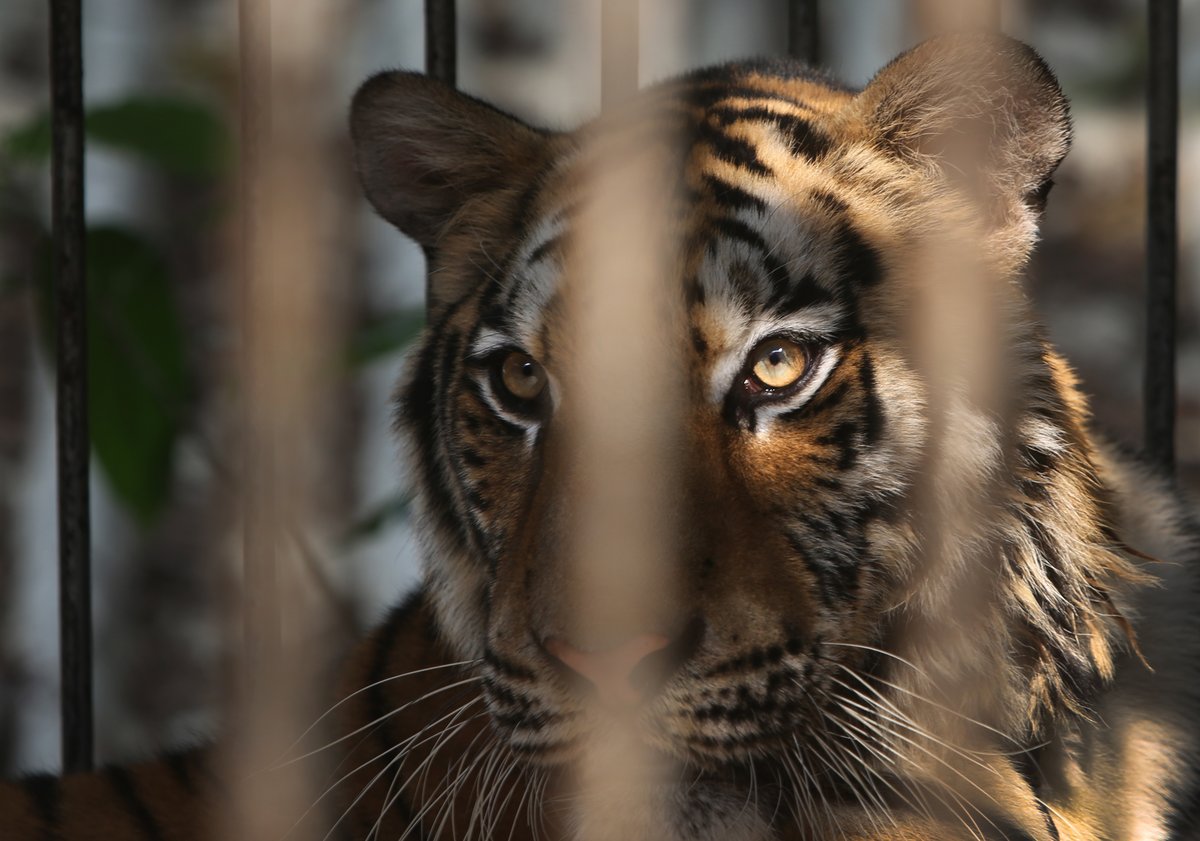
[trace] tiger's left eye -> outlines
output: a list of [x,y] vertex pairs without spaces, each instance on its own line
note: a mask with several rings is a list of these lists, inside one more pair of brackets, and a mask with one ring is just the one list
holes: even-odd
[[756,391],[776,391],[788,388],[798,382],[804,375],[809,365],[809,353],[803,346],[789,339],[777,337],[760,342],[751,353],[749,359],[750,370],[746,385]]

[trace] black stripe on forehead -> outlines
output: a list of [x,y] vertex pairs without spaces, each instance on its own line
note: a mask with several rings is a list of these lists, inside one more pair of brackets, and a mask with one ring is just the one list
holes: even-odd
[[567,231],[564,229],[548,238],[534,248],[526,261],[526,266],[533,266],[552,256],[560,256],[565,245]]
[[708,111],[722,126],[728,126],[736,122],[750,122],[771,124],[780,132],[793,156],[815,160],[825,156],[832,148],[832,142],[828,136],[818,130],[807,120],[797,115],[774,111],[762,106],[743,107],[717,106]]
[[809,307],[835,302],[835,297],[827,290],[818,283],[816,278],[811,272],[806,274],[797,281],[791,282],[789,288],[779,289],[768,305],[775,313],[782,314],[796,312]]
[[730,165],[758,176],[770,176],[774,173],[759,157],[753,144],[742,138],[734,136],[723,130],[718,120],[706,118],[695,127],[696,141],[704,143],[709,146],[716,158]]
[[767,209],[766,201],[710,173],[705,173],[702,177],[703,182],[714,202],[721,208],[728,211],[750,210],[765,213]]
[[718,233],[725,238],[741,242],[760,252],[762,264],[767,281],[771,289],[771,297],[767,305],[772,306],[771,302],[781,300],[791,293],[794,287],[788,265],[781,261],[775,253],[775,248],[769,245],[759,233],[741,221],[727,218],[716,220],[715,226]]
[[825,190],[814,190],[809,195],[810,201],[835,216],[842,216],[848,212],[848,204],[843,200],[832,193]]
[[824,211],[833,222],[832,232],[829,238],[829,246],[839,267],[844,290],[855,286],[874,287],[882,280],[883,274],[882,260],[878,251],[857,227],[850,215],[848,202],[827,190],[814,190],[807,195],[808,202]]
[[[719,238],[742,243],[758,253],[769,290],[766,300],[756,300],[764,308],[778,314],[796,312],[807,307],[837,302],[835,296],[819,284],[815,275],[810,272],[806,273],[798,279],[794,279],[788,265],[774,253],[776,249],[770,245],[760,233],[743,221],[730,217],[718,217],[711,220],[712,232],[705,243],[711,256],[716,256],[716,243]],[[750,294],[750,289],[742,284],[738,287]],[[754,300],[757,296],[751,294],[750,298]]]
[[[473,264],[480,277],[480,284],[484,289],[480,302],[480,308],[485,317],[490,319],[489,326],[502,330],[508,326],[507,312],[512,309],[518,286],[513,280],[520,267],[516,264],[522,252],[521,248],[544,215],[533,213],[547,181],[539,177],[527,186],[516,203],[511,223],[512,235],[508,242],[512,244],[501,254],[479,253]],[[545,247],[544,252],[538,255],[538,260],[544,259],[558,245],[551,241],[540,245]],[[536,262],[526,257],[526,265]],[[554,218],[563,214],[562,210]]]
[[836,251],[843,275],[850,284],[868,288],[878,285],[883,276],[882,263],[879,253],[867,240],[848,217],[843,216],[837,224],[831,242]]

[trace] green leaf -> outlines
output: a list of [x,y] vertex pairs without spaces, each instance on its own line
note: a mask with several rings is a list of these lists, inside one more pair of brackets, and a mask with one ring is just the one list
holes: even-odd
[[86,127],[89,137],[97,142],[138,156],[175,174],[194,177],[216,177],[224,172],[230,159],[230,143],[224,124],[214,111],[199,103],[181,99],[139,97],[91,109],[87,116]]
[[344,538],[347,543],[353,543],[375,535],[386,526],[404,517],[408,512],[412,499],[411,494],[406,491],[400,491],[386,498],[352,524]]
[[[98,462],[118,497],[143,525],[153,522],[169,499],[174,455],[191,389],[178,312],[171,293],[165,262],[154,248],[138,235],[118,228],[92,228],[87,234],[89,422],[92,447]],[[53,348],[52,283],[48,246],[39,290],[49,342]]]
[[353,367],[362,367],[391,354],[404,350],[416,339],[424,325],[424,311],[418,309],[397,311],[359,328],[351,338],[348,354],[348,363]]
[[[89,141],[134,155],[173,174],[199,178],[219,176],[225,172],[231,159],[231,142],[225,125],[218,114],[204,104],[183,99],[145,96],[94,107],[87,111],[85,126]],[[49,158],[51,151],[51,132],[49,114],[41,113],[8,135],[3,142],[4,151],[12,160],[28,163],[41,163]]]
[[51,153],[51,127],[48,113],[42,112],[25,124],[10,132],[4,139],[2,148],[6,156],[17,162],[28,163],[40,163],[48,159]]

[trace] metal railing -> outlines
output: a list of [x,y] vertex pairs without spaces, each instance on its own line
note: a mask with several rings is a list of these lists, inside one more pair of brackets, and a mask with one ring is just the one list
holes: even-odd
[[66,772],[88,770],[92,765],[93,745],[89,458],[87,324],[87,291],[85,274],[83,56],[81,0],[54,0],[51,7],[53,272],[55,283],[56,332],[60,649],[63,767]]
[[[87,289],[84,275],[82,37],[80,0],[52,0],[51,34],[53,141],[53,218],[54,272],[57,295],[58,469],[63,766],[66,771],[86,770],[92,763],[92,653],[90,600],[86,319]],[[1148,0],[1150,69],[1148,87],[1147,344],[1144,381],[1145,451],[1163,469],[1173,470],[1175,403],[1175,311],[1177,256],[1176,194],[1178,134],[1178,0]],[[426,0],[426,70],[449,84],[455,84],[457,59],[455,0]],[[787,29],[789,53],[812,62],[819,56],[818,0],[789,0]],[[604,68],[605,77],[629,68]],[[637,25],[615,18],[612,25]]]
[[1147,455],[1162,469],[1173,473],[1175,458],[1174,438],[1176,406],[1176,327],[1178,128],[1179,96],[1179,0],[1148,0],[1148,112],[1146,249],[1147,271],[1146,350],[1144,376],[1144,448]]

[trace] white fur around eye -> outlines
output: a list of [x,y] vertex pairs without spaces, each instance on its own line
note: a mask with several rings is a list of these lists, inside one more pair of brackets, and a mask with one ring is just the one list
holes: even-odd
[[500,350],[514,346],[514,341],[509,337],[493,329],[485,327],[480,327],[472,341],[467,357],[472,360],[481,360]]
[[[492,385],[490,373],[481,371],[476,378],[480,393],[491,411],[497,416],[514,425],[521,427],[525,432],[525,441],[527,448],[532,449],[536,442],[538,434],[542,425],[540,421],[511,411],[505,407],[503,403],[495,393]],[[546,387],[553,394],[552,383],[548,381]]]

